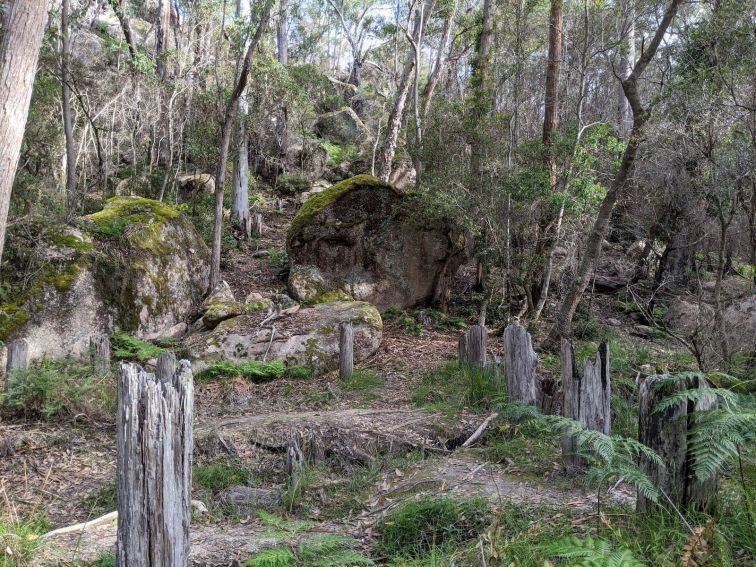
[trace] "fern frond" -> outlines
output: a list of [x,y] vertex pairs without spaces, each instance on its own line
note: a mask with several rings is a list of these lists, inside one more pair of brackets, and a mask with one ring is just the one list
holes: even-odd
[[692,402],[696,403],[703,399],[715,397],[723,401],[727,405],[731,407],[738,405],[738,395],[729,390],[722,388],[693,388],[671,394],[654,407],[653,413],[659,413],[684,403]]
[[550,556],[571,560],[569,564],[590,567],[600,566],[605,567],[646,567],[644,563],[635,558],[630,550],[624,548],[616,550],[612,549],[607,542],[598,538],[593,538],[589,535],[582,539],[572,536],[542,547]]
[[314,537],[301,544],[299,550],[299,556],[302,565],[314,567],[354,567],[375,565],[372,560],[354,549],[357,543],[353,538],[337,535],[323,535]]
[[294,567],[296,566],[294,553],[289,548],[283,547],[273,547],[275,548],[266,549],[256,554],[245,563],[245,567]]

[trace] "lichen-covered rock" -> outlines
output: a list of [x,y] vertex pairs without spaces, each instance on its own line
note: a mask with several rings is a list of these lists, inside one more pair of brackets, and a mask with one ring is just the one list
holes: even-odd
[[382,310],[391,307],[409,307],[443,300],[458,268],[468,257],[468,240],[449,225],[442,223],[426,223],[414,217],[404,203],[405,197],[389,185],[367,175],[358,175],[315,195],[303,204],[293,221],[288,235],[287,248],[290,264],[289,288],[294,297],[309,303],[339,299],[345,296],[372,303]]
[[345,107],[339,110],[321,115],[316,120],[313,127],[313,131],[319,136],[334,143],[341,144],[353,144],[360,145],[366,142],[370,137],[370,131],[354,110],[348,107]]
[[286,168],[288,172],[298,174],[311,182],[321,178],[325,171],[329,156],[325,148],[314,141],[303,138],[300,142],[290,145],[286,151]]
[[293,314],[262,325],[267,314],[263,312],[252,312],[221,322],[212,332],[192,335],[184,342],[195,358],[195,368],[200,369],[205,365],[215,360],[242,362],[250,360],[281,360],[290,365],[295,364],[310,367],[317,371],[334,370],[338,365],[340,323],[352,323],[354,331],[354,355],[356,361],[363,360],[375,353],[379,346],[382,334],[382,320],[376,308],[367,303],[350,301],[325,303],[309,308],[303,308]]
[[[116,197],[109,200],[103,210],[83,218],[79,230],[57,225],[44,226],[40,228],[30,253],[21,253],[25,245],[17,235],[11,235],[8,244],[11,270],[34,270],[35,275],[27,283],[14,286],[14,292],[0,307],[0,341],[23,337],[29,341],[31,358],[82,353],[87,349],[90,335],[111,331],[116,328],[141,338],[153,338],[175,332],[198,307],[206,290],[209,267],[209,251],[192,224],[173,208],[155,201],[133,197]],[[38,265],[28,267],[29,258],[42,258]]]

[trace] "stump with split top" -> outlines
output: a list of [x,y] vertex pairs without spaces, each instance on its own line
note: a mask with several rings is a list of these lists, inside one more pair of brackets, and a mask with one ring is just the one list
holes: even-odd
[[[156,377],[135,364],[122,363],[118,375],[117,446],[118,527],[117,532],[117,566],[122,567],[186,567],[189,563],[190,541],[189,537],[192,467],[193,377],[190,363],[182,360],[170,377]],[[170,365],[164,364],[163,371]]]

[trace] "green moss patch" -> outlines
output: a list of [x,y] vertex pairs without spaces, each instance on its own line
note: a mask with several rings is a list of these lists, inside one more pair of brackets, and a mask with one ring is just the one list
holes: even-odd
[[124,236],[128,228],[137,225],[142,229],[137,234],[134,243],[147,248],[165,222],[178,218],[181,214],[175,208],[154,200],[138,197],[119,196],[108,199],[104,209],[88,216],[84,228],[94,236],[104,240],[118,240]]
[[290,242],[307,226],[312,222],[313,218],[321,212],[332,203],[337,201],[344,195],[354,189],[361,188],[388,189],[395,190],[391,185],[380,180],[372,176],[363,174],[355,176],[341,182],[322,192],[316,194],[309,198],[301,207],[292,222],[289,233],[289,240]]
[[113,354],[116,359],[125,360],[133,360],[143,362],[156,358],[166,350],[149,342],[138,339],[121,332],[116,332],[111,337],[111,345]]

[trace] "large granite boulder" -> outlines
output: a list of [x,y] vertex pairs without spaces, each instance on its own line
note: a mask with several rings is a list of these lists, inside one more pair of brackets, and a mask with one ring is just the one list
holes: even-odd
[[468,240],[451,226],[443,223],[426,223],[416,217],[404,203],[406,198],[390,185],[368,175],[358,175],[311,197],[302,206],[293,221],[288,235],[287,248],[290,264],[289,289],[295,297],[305,302],[314,303],[345,297],[372,303],[381,310],[391,307],[410,307],[443,300],[455,273],[468,256]]
[[339,110],[320,115],[316,120],[313,126],[313,131],[320,137],[337,144],[351,144],[360,145],[366,142],[370,137],[370,131],[354,110],[348,107],[345,107]]
[[18,280],[14,290],[0,306],[0,341],[23,337],[28,340],[31,358],[83,353],[87,348],[90,336],[118,329],[141,338],[149,339],[170,334],[193,314],[206,292],[209,270],[209,250],[189,221],[173,208],[155,201],[136,197],[116,197],[109,200],[103,210],[83,218],[78,228],[39,223],[33,234],[13,233],[8,243],[10,270],[28,274],[24,281]]
[[351,323],[354,331],[354,361],[361,361],[375,353],[379,346],[382,334],[382,320],[376,308],[364,302],[336,301],[300,309],[278,318],[272,319],[270,309],[256,310],[255,304],[248,304],[247,313],[221,322],[210,332],[191,335],[184,342],[195,358],[194,365],[197,370],[216,360],[239,362],[254,360],[282,360],[288,365],[302,365],[320,372],[338,368],[340,324]]

